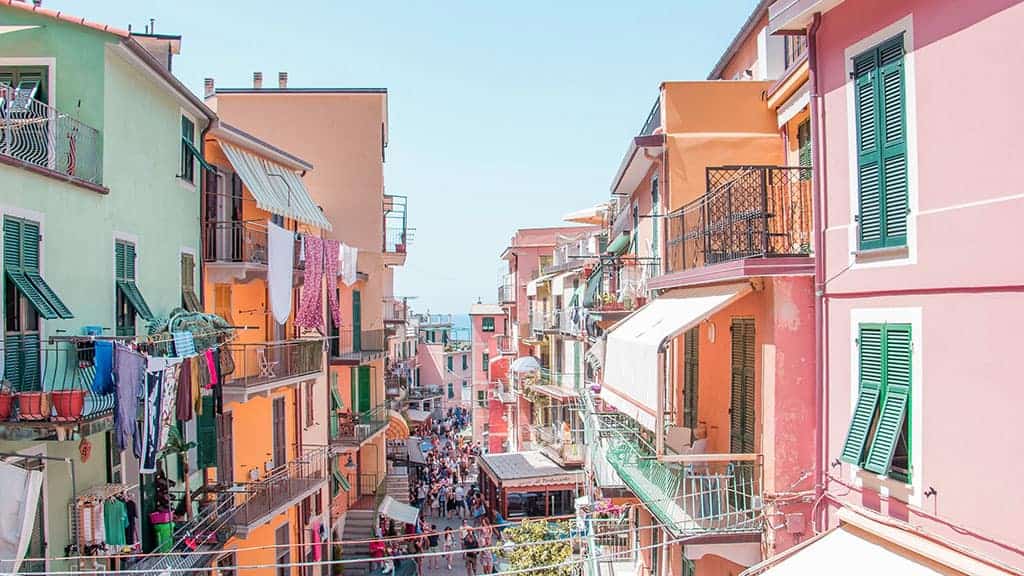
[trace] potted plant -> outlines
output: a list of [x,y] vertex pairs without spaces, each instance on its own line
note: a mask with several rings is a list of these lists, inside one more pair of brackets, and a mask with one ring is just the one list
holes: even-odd
[[51,399],[55,414],[54,420],[64,422],[77,420],[81,418],[84,410],[86,391],[81,389],[51,391]]
[[188,452],[197,447],[196,442],[186,442],[176,427],[171,427],[169,433],[168,440],[163,452],[164,457],[176,455],[178,459],[178,465],[180,466],[184,483],[184,492],[185,512],[188,520],[192,520],[191,494],[189,478]]
[[12,414],[13,395],[9,381],[7,379],[0,381],[0,420],[8,420]]
[[27,392],[19,392],[17,396],[18,397],[19,419],[24,420],[34,421],[47,419],[51,413],[51,405],[49,392],[41,391],[31,391]]

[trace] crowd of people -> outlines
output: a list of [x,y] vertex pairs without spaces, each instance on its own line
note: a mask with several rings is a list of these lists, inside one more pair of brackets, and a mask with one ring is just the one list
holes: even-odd
[[[461,433],[469,426],[469,413],[461,408],[448,409],[444,418],[422,425],[415,430],[423,452],[425,465],[417,467],[410,489],[410,501],[420,512],[415,525],[397,526],[395,522],[381,515],[377,529],[378,542],[370,547],[384,574],[397,573],[403,566],[402,555],[417,556],[406,561],[415,563],[417,576],[423,576],[425,569],[439,569],[443,566],[452,572],[460,559],[468,576],[490,574],[497,571],[497,562],[491,548],[500,544],[501,530],[489,521],[488,507],[471,475],[481,450],[479,444],[475,444]],[[459,520],[462,526],[438,528],[434,521]]]

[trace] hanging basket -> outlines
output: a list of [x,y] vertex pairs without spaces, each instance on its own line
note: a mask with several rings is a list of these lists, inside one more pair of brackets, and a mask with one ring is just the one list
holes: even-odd
[[47,419],[50,415],[51,411],[50,393],[46,392],[21,392],[18,394],[19,420],[35,421]]
[[55,421],[74,421],[80,419],[83,413],[86,393],[84,390],[68,390],[66,391],[55,391],[51,393],[52,397],[52,403],[56,414],[54,418]]

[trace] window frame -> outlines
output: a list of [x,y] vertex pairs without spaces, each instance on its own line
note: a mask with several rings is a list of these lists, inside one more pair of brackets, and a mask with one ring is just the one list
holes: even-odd
[[[180,146],[179,169],[178,179],[192,186],[196,185],[196,169],[197,159],[189,146],[196,147],[196,122],[194,118],[182,111],[180,115]],[[191,134],[186,135],[186,123],[188,123]]]
[[495,318],[490,316],[482,317],[481,324],[481,332],[488,332],[492,333],[495,332],[495,324],[496,326]]

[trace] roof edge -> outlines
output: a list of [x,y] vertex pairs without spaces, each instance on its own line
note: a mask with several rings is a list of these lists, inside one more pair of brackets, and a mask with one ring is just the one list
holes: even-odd
[[769,6],[773,0],[760,0],[754,9],[742,26],[708,75],[707,80],[715,80],[725,67],[728,62],[738,50],[740,45],[763,15],[767,15]]

